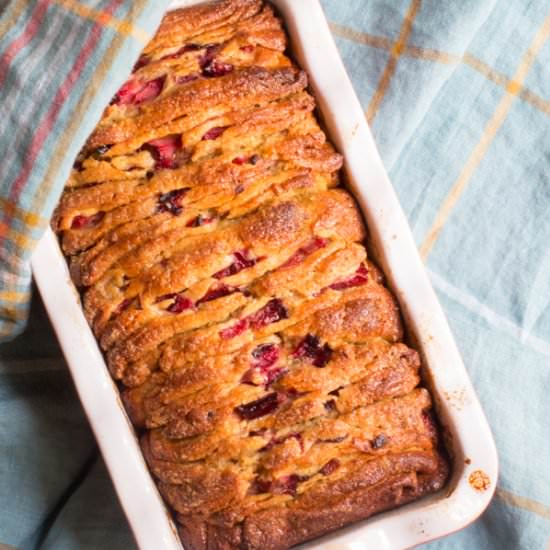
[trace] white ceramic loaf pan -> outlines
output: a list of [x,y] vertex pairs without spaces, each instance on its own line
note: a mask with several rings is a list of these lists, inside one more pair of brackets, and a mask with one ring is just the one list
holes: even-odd
[[[291,53],[308,75],[331,140],[345,158],[345,172],[348,185],[358,202],[367,221],[374,253],[400,303],[410,335],[423,356],[425,375],[435,400],[438,418],[444,427],[447,448],[452,457],[452,477],[444,490],[414,503],[355,524],[302,546],[326,550],[371,548],[379,550],[408,548],[461,529],[476,519],[489,504],[497,482],[497,454],[491,433],[460,356],[444,315],[419,256],[409,227],[381,161],[361,107],[339,56],[318,0],[273,0],[284,20],[291,40]],[[82,313],[78,294],[70,279],[66,263],[53,233],[49,229],[40,242],[32,259],[34,276],[65,355],[81,400],[102,452],[122,505],[141,550],[166,550],[181,549],[174,526],[142,458],[136,438],[92,333]],[[182,0],[172,3],[172,8],[197,4],[197,0]]]

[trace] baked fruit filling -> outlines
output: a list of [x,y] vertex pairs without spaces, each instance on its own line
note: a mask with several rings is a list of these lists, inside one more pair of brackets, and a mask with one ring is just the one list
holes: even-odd
[[316,119],[306,75],[285,54],[286,36],[270,5],[260,0],[225,0],[170,12],[107,109],[76,161],[53,221],[70,265],[72,278],[82,292],[84,312],[99,342],[139,437],[145,458],[176,521],[187,549],[282,549],[440,489],[447,478],[447,464],[441,454],[428,391],[421,386],[419,354],[403,343],[403,330],[397,304],[377,267],[367,256],[365,227],[352,197],[338,185],[342,158],[327,140]]

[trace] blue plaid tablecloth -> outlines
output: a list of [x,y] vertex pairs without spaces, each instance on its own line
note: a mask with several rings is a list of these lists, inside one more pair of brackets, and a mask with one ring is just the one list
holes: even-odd
[[[463,531],[426,546],[433,549],[550,550],[550,6],[545,0],[321,0],[342,56],[363,105],[391,179],[394,184],[493,431],[500,456],[500,477],[492,505],[480,519]],[[40,548],[60,550],[126,549],[135,547],[46,319],[36,299],[26,332],[0,349],[0,541],[23,549]],[[17,120],[3,121],[16,130]]]

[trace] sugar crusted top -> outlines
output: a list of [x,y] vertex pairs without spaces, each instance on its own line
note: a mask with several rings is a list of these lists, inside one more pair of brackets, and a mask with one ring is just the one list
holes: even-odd
[[225,0],[169,13],[80,153],[53,220],[69,260],[73,280],[82,289],[85,313],[101,345],[114,378],[121,381],[123,401],[140,436],[143,451],[164,498],[175,513],[184,543],[192,548],[284,548],[438,489],[444,483],[448,468],[439,451],[429,392],[420,386],[418,353],[405,345],[398,307],[378,268],[366,257],[364,224],[350,194],[337,187],[342,158],[327,141],[314,116],[315,101],[307,90],[307,77],[284,53],[287,38],[271,7],[260,0]]

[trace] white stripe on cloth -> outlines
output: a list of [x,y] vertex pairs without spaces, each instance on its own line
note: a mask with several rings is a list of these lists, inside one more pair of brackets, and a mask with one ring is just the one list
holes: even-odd
[[522,344],[527,346],[537,352],[550,357],[550,343],[531,334],[523,328],[499,314],[481,302],[471,295],[459,289],[431,270],[427,269],[429,275],[432,282],[436,288],[461,305],[486,320],[489,324],[516,339]]

